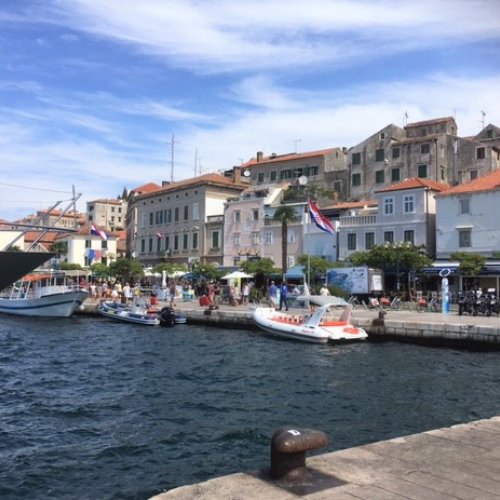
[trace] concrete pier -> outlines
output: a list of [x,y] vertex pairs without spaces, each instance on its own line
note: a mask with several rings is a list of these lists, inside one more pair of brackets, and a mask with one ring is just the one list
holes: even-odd
[[306,466],[310,472],[310,480],[297,484],[280,480],[272,480],[266,470],[225,476],[194,485],[180,487],[155,496],[153,500],[234,500],[288,500],[300,498],[311,500],[401,500],[405,499],[422,500],[476,499],[487,500],[500,499],[500,417],[493,418],[407,436],[307,458]]

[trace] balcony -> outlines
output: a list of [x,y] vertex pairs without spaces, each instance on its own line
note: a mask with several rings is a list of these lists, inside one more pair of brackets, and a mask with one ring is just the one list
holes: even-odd
[[356,216],[346,216],[340,217],[340,228],[346,227],[355,226],[364,226],[373,225],[377,223],[377,215],[358,215]]
[[[281,226],[282,222],[278,220],[271,217],[266,216],[264,220],[264,226]],[[288,225],[300,224],[304,223],[302,217],[296,217],[288,221]]]

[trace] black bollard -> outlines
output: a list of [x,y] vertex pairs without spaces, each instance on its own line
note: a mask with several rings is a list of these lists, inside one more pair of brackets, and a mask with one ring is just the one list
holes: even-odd
[[287,476],[287,479],[303,479],[307,472],[305,466],[306,451],[322,448],[328,446],[328,436],[323,432],[310,429],[289,429],[280,429],[274,432],[271,442],[271,467],[269,473],[273,479],[277,479]]

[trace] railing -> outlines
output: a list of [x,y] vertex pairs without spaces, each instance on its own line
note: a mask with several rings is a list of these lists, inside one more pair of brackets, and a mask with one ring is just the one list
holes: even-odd
[[346,216],[340,217],[340,227],[372,225],[377,223],[377,215],[360,215],[358,216]]

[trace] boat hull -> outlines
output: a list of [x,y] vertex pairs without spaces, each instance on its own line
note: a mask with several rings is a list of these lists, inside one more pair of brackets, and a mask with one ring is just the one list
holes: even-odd
[[148,314],[146,311],[136,311],[120,304],[110,303],[104,302],[98,308],[99,313],[104,317],[121,322],[137,324],[149,326],[155,326],[160,324],[160,321],[157,315]]
[[81,307],[84,301],[88,296],[87,291],[73,291],[71,292],[52,294],[34,298],[0,298],[0,312],[8,314],[22,316],[45,317],[70,317],[77,309]]

